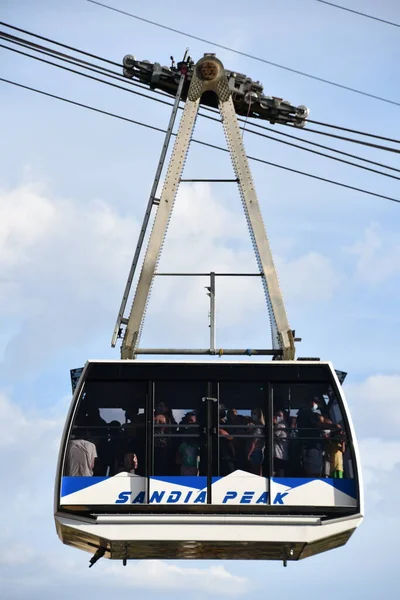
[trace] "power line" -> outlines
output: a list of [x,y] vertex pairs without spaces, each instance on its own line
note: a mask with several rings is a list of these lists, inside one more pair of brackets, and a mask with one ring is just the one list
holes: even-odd
[[[106,81],[58,64],[0,44],[0,47],[4,48],[22,55],[45,63],[82,76],[87,78],[140,96],[172,107],[172,103],[158,99],[153,97]],[[103,74],[102,67],[97,67],[97,65],[93,65],[95,68],[90,67],[91,63],[78,59],[78,65],[76,65],[75,58],[68,55],[62,54],[55,51],[56,59],[87,69],[98,74],[116,79],[125,83],[134,83],[118,75],[108,69]],[[392,167],[378,163],[347,153],[339,151],[330,147],[317,144],[305,140],[301,140],[296,136],[292,136],[252,122],[253,126],[267,130],[313,145],[332,151],[346,155],[353,158],[392,170],[397,170]],[[315,152],[314,153],[333,160],[340,161],[355,167],[371,171],[384,176],[393,177],[388,174],[343,160],[341,160],[323,153]],[[31,42],[25,40],[19,41],[23,38],[15,38],[15,36],[10,37],[14,39],[9,39],[9,35],[5,33],[6,40],[25,48],[30,46]],[[52,49],[33,44],[33,51],[44,54],[47,56],[52,56]],[[341,136],[332,136],[349,141],[353,141],[356,143],[361,143],[365,145],[369,143],[359,142],[350,138],[344,138]],[[400,152],[383,146],[372,145],[373,147],[395,152]],[[302,150],[312,152],[311,150],[294,144],[286,143]],[[280,140],[271,136],[265,136],[274,141],[285,143]],[[325,135],[332,135],[314,130],[307,130]],[[247,131],[256,135],[261,135],[251,130]],[[4,33],[0,31],[0,39],[4,37]],[[213,113],[218,114],[216,110],[210,109]],[[147,89],[146,87],[138,86],[142,89]],[[238,120],[244,122],[243,118]],[[203,117],[207,116],[200,113]]]
[[355,14],[361,16],[377,21],[396,27],[400,28],[400,24],[379,18],[356,10],[329,2],[325,0],[316,0],[317,2],[331,6],[335,8]]
[[[38,57],[32,55],[10,47],[0,44],[0,48],[4,48],[13,52],[33,59],[43,63],[51,65],[64,70],[98,82],[103,83],[109,86],[126,91],[153,101],[171,106],[171,103],[160,99],[149,96],[140,92],[128,89],[124,87],[87,74],[68,67],[63,66],[48,60]],[[96,71],[93,69],[89,70],[102,74],[101,71]],[[67,62],[74,64],[77,64],[63,58]]]
[[[356,155],[328,146],[307,140],[303,139],[302,142],[307,144],[334,152],[345,156],[371,164],[382,167],[386,169],[392,170],[400,173],[400,169],[381,163]],[[273,128],[272,127],[268,127],[252,121],[250,124],[252,127],[256,127],[265,130],[273,132],[279,135],[287,137],[295,140],[300,141],[298,137],[281,131]],[[239,117],[237,121],[244,122],[244,120]]]
[[[384,173],[375,169],[356,164],[356,163],[332,156],[326,154],[294,143],[279,139],[275,137],[246,128],[246,121],[241,119],[245,124],[241,129],[249,133],[293,147],[339,162],[384,176],[389,177],[393,179],[400,180],[400,178],[396,176]],[[200,113],[201,116],[210,120],[221,122],[220,118],[208,116]],[[298,141],[300,140],[295,136],[288,136]],[[265,128],[265,130],[274,131],[270,128]],[[321,147],[331,150],[331,148],[323,146]]]
[[[110,86],[138,95],[147,99],[153,100],[171,107],[171,103],[161,100],[133,90],[127,89],[123,87],[86,74],[55,63],[9,47],[0,44],[0,48],[4,48],[22,55],[68,71]],[[374,169],[332,156],[328,155],[324,153],[282,140],[276,138],[250,129],[246,129],[249,133],[284,144],[333,160],[383,176],[399,180],[400,178]],[[61,57],[55,56],[59,60],[63,60],[71,64],[75,64],[73,60],[69,60],[65,54]],[[202,117],[217,121],[221,119],[200,113]],[[96,70],[87,66],[89,64],[85,62],[84,68],[89,68],[89,70],[101,74],[101,71]],[[314,145],[329,150],[335,150],[329,147],[309,142]],[[35,51],[43,53],[47,56],[51,54],[44,50],[42,49],[35,49]],[[366,161],[367,159],[340,152],[354,158]],[[301,141],[296,136],[292,136],[288,134],[282,134],[299,141]],[[378,165],[389,169],[396,170],[396,169],[377,163]],[[272,128],[262,127],[263,130],[274,131]],[[17,45],[25,47],[25,45],[13,40]],[[219,114],[215,111],[211,111],[215,114]],[[0,38],[3,36],[0,31]],[[239,121],[243,122],[243,118]]]
[[[94,64],[76,57],[63,53],[57,51],[52,48],[40,45],[25,39],[14,36],[0,30],[0,39],[44,55],[51,57],[105,76],[131,86],[151,92],[169,99],[171,99],[171,95],[160,90],[149,90],[149,86],[127,78],[120,73],[99,65]],[[113,62],[105,58],[97,57],[100,61]],[[71,47],[74,52],[83,52],[83,54],[89,54],[77,49]],[[122,68],[123,64],[114,63],[118,66]],[[48,63],[54,66],[60,66],[55,63]],[[25,55],[34,59],[35,57],[31,55]],[[34,37],[36,34],[27,32]],[[58,44],[58,42],[50,41],[54,44]],[[3,48],[12,49],[3,45]],[[153,99],[152,95],[147,98]]]
[[[165,130],[151,125],[99,109],[86,104],[81,103],[25,85],[0,77],[0,81],[46,96],[77,106],[108,116],[143,127],[160,132],[166,133]],[[325,178],[309,173],[267,161],[260,158],[247,155],[247,159],[305,176],[341,187],[391,201],[400,204],[400,200],[392,197],[380,194],[367,190]],[[229,153],[228,149],[200,140],[192,139],[192,142]],[[176,136],[175,132],[173,135]]]
[[[268,165],[277,167],[287,171],[299,174],[318,180],[329,183],[352,190],[361,192],[366,193],[370,195],[400,203],[400,200],[378,194],[359,188],[345,184],[332,180],[298,170],[281,165],[276,164],[257,157],[246,155],[248,159]],[[225,152],[229,152],[229,150],[210,143],[205,142],[196,140],[192,140],[192,141],[203,145],[208,147],[217,149]]]
[[30,32],[29,31],[0,21],[0,25],[7,27],[16,31],[30,35],[37,38],[54,44],[60,47],[78,52],[83,55],[108,63],[114,66],[122,67],[122,64],[99,56],[82,50],[77,49],[71,46],[58,42],[46,37]]
[[319,151],[308,148],[303,147],[288,141],[280,140],[269,135],[246,129],[246,131],[259,136],[273,140],[280,143],[294,147],[313,154],[328,158],[335,161],[345,164],[368,171],[373,173],[392,178],[393,179],[400,180],[400,177],[381,172],[381,171],[363,165],[359,165],[353,162],[336,157],[328,155]]
[[136,15],[97,1],[98,0],[85,0],[91,3],[107,9],[124,15],[183,36],[224,49],[225,50],[284,70],[333,86],[377,100],[394,105],[400,106],[400,102],[381,97],[364,91],[329,80],[298,70],[282,65],[248,53],[244,52],[238,50],[188,33]]
[[[0,44],[0,48],[4,48],[22,55],[68,71],[113,87],[127,91],[157,102],[171,106],[171,103],[140,93],[86,74],[63,66],[58,64]],[[399,179],[398,177],[342,159],[295,144],[281,140],[271,136],[247,129],[249,133],[256,135],[306,151],[319,155],[326,158],[381,175],[395,179]],[[395,171],[400,171],[392,167],[340,151],[334,149],[328,146],[305,141],[307,143],[330,151],[334,151],[346,156],[374,164]],[[253,126],[257,126],[262,129],[274,132],[296,140],[300,141],[298,137],[276,131],[271,128],[265,127],[252,123]],[[74,58],[70,57],[74,60],[69,60],[66,55],[58,56],[59,52],[56,52],[56,58],[75,65]],[[84,61],[83,67],[102,75],[102,72],[87,65],[91,64]],[[42,45],[39,49],[33,49],[48,56],[52,54],[46,51]],[[221,119],[199,113],[202,117],[218,121]],[[9,40],[20,46],[27,48],[25,44],[15,40]],[[214,114],[218,114],[217,111],[210,109]],[[243,123],[244,119],[238,119]],[[0,32],[0,39],[2,36],[2,32]],[[105,75],[110,76],[107,72]],[[112,78],[118,79],[116,76]]]
[[[83,65],[88,65],[104,71],[104,74],[109,73],[120,80],[133,86],[148,90],[148,86],[131,80],[126,78],[121,74],[98,65],[93,64],[83,60],[57,51],[51,48],[46,47],[3,32],[0,35],[6,37],[10,42],[15,43],[19,42],[33,47],[38,52],[42,49],[57,55],[62,59],[61,57],[66,57],[77,61]],[[35,33],[9,24],[4,22],[0,22],[3,26],[49,42],[53,44],[96,59],[122,68],[122,64],[108,59],[53,40]],[[400,144],[400,140],[395,139],[335,125],[307,119],[307,123],[310,123],[353,133],[382,140]],[[170,95],[160,90],[152,90],[153,94],[161,95],[170,99]],[[317,130],[313,132],[319,133]],[[345,141],[352,141],[347,139]]]
[[308,128],[299,128],[289,125],[285,125],[302,133],[314,133],[325,136],[365,146],[394,153],[400,153],[400,150],[377,144],[375,144],[361,140],[357,140],[353,138],[351,138],[317,130]]
[[307,118],[307,123],[310,123],[322,126],[352,133],[377,139],[394,143],[400,144],[400,140],[386,137],[374,134],[370,134],[362,131],[335,125],[322,122],[310,119]]
[[158,127],[147,124],[113,113],[96,108],[86,104],[75,101],[47,92],[6,79],[0,77],[0,81],[49,97],[65,102],[69,104],[84,108],[89,110],[128,122],[153,130],[164,133],[167,131]]

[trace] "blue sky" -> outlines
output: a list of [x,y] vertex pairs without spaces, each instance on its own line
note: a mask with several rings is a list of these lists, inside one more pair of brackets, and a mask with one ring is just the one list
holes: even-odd
[[[212,598],[230,594],[246,599],[267,589],[289,598],[294,592],[293,586],[282,586],[282,575],[290,574],[299,598],[323,593],[325,598],[375,598],[378,593],[396,593],[396,541],[400,532],[396,512],[400,463],[399,356],[397,341],[399,331],[400,215],[399,205],[256,163],[252,169],[291,324],[303,339],[297,354],[332,360],[335,366],[349,373],[345,388],[360,441],[366,488],[366,520],[347,547],[292,565],[284,573],[280,564],[247,562],[133,563],[126,568],[103,560],[88,572],[86,555],[61,545],[55,534],[52,515],[52,489],[59,436],[70,398],[69,369],[82,365],[87,358],[118,358],[119,352],[110,348],[111,335],[162,142],[163,135],[0,83],[0,423],[1,530],[0,580],[5,598],[31,600],[94,594],[100,599],[134,590],[146,598],[197,598],[206,591]],[[222,0],[210,9],[189,1],[147,3],[113,0],[114,6],[267,59],[399,102],[397,29],[308,0],[280,3],[251,0],[244,2]],[[194,59],[216,48],[111,12],[81,0],[0,0],[1,20],[119,62],[126,53],[168,64],[170,53],[179,59],[188,45]],[[178,198],[160,267],[165,270],[255,270],[255,264],[237,192],[228,186],[187,185]],[[313,119],[400,138],[398,108],[224,51],[216,51],[227,67],[261,80],[266,92],[310,107]],[[168,108],[0,49],[0,76],[161,127],[167,126]],[[182,282],[156,281],[143,334],[143,345],[207,345],[207,298],[202,281]],[[217,282],[219,346],[260,347],[270,346],[269,321],[257,281],[234,288],[235,282]],[[398,198],[398,182],[247,134],[243,135],[248,154]],[[224,154],[194,146],[184,171],[187,177],[231,177],[230,162]],[[400,9],[396,0],[342,0],[346,6],[400,23]],[[327,144],[397,167],[395,155],[341,144],[330,140]],[[219,126],[198,121],[195,136],[214,143],[224,143]]]

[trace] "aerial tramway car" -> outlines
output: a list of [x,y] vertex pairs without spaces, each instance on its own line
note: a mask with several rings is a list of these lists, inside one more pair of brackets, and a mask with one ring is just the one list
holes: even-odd
[[[149,206],[158,206],[129,318],[123,316],[150,211],[147,212],[114,333],[113,346],[125,326],[121,350],[122,360],[88,360],[76,383],[60,449],[55,495],[55,518],[58,535],[64,543],[93,553],[91,565],[102,556],[125,561],[134,558],[279,559],[286,563],[344,545],[362,520],[363,502],[358,450],[352,423],[341,385],[344,375],[335,371],[330,363],[312,359],[294,359],[294,333],[289,326],[240,133],[224,67],[213,55],[206,55],[194,67],[182,119],[160,199],[155,202],[155,191],[165,156],[161,158]],[[210,273],[210,349],[139,349],[139,342],[146,305],[156,269],[200,101],[204,91],[216,93],[250,231],[271,317],[273,350],[215,349],[215,273]],[[214,358],[191,360],[135,359],[138,354],[209,354]],[[165,146],[167,146],[186,73],[183,69]]]

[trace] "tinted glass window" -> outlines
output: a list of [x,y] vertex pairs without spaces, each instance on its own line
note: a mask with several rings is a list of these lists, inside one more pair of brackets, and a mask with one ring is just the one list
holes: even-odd
[[154,411],[153,474],[157,476],[198,476],[207,474],[206,437],[203,429],[205,405],[204,399],[207,395],[207,383],[194,381],[161,382],[154,383]]
[[102,382],[89,382],[85,384],[72,426],[65,464],[65,476],[111,476],[123,472],[145,475],[146,455],[146,429],[145,412],[147,393],[147,382],[126,382],[122,381]]
[[266,443],[267,386],[261,382],[221,382],[219,387],[219,473],[222,477],[236,470],[246,471],[258,475],[266,475],[268,465]]
[[315,384],[278,384],[273,387],[274,476],[279,477],[340,478],[353,478],[354,474],[349,443],[349,438],[339,401],[330,385],[314,383]]

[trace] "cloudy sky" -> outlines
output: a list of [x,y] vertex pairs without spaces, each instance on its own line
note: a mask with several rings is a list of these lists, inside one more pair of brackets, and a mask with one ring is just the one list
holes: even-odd
[[[0,596],[8,600],[69,599],[76,594],[101,599],[132,592],[151,600],[159,597],[191,599],[230,596],[246,599],[269,591],[283,597],[368,598],[397,591],[396,539],[400,533],[396,510],[400,464],[399,353],[398,349],[400,284],[400,205],[254,162],[252,168],[292,327],[303,340],[297,354],[332,360],[336,367],[347,372],[346,392],[360,440],[366,491],[366,521],[345,548],[292,565],[284,572],[280,564],[247,562],[135,562],[126,567],[103,560],[88,572],[88,555],[61,545],[56,535],[52,515],[52,488],[61,427],[70,399],[69,369],[82,365],[87,358],[119,358],[118,350],[110,349],[110,339],[163,138],[161,134],[67,104],[0,82],[0,540]],[[399,102],[398,64],[399,32],[397,28],[337,10],[313,0],[273,2],[227,0],[204,6],[189,0],[141,2],[110,0],[113,6],[266,59],[302,71]],[[216,48],[101,8],[82,0],[0,0],[0,20],[119,62],[126,53],[168,65],[171,54],[180,59],[188,45],[194,59]],[[236,190],[229,186],[200,184],[181,188],[161,263],[163,270],[253,271],[255,263]],[[266,92],[310,107],[313,119],[400,139],[398,106],[353,93],[226,51],[217,51],[227,67],[261,80]],[[164,128],[169,118],[169,108],[0,49],[0,77]],[[207,346],[207,300],[203,281],[158,280],[155,285],[142,340],[144,346]],[[261,291],[254,280],[236,287],[232,281],[218,282],[218,345],[228,347],[269,347],[269,323]],[[400,199],[398,182],[245,133],[244,140],[250,155]],[[184,171],[187,177],[231,177],[230,162],[225,154],[195,146]],[[346,6],[400,23],[398,0],[341,0]],[[315,140],[398,168],[395,155],[319,138]],[[219,126],[198,121],[196,136],[212,143],[224,143]],[[296,585],[283,585],[283,575]]]

